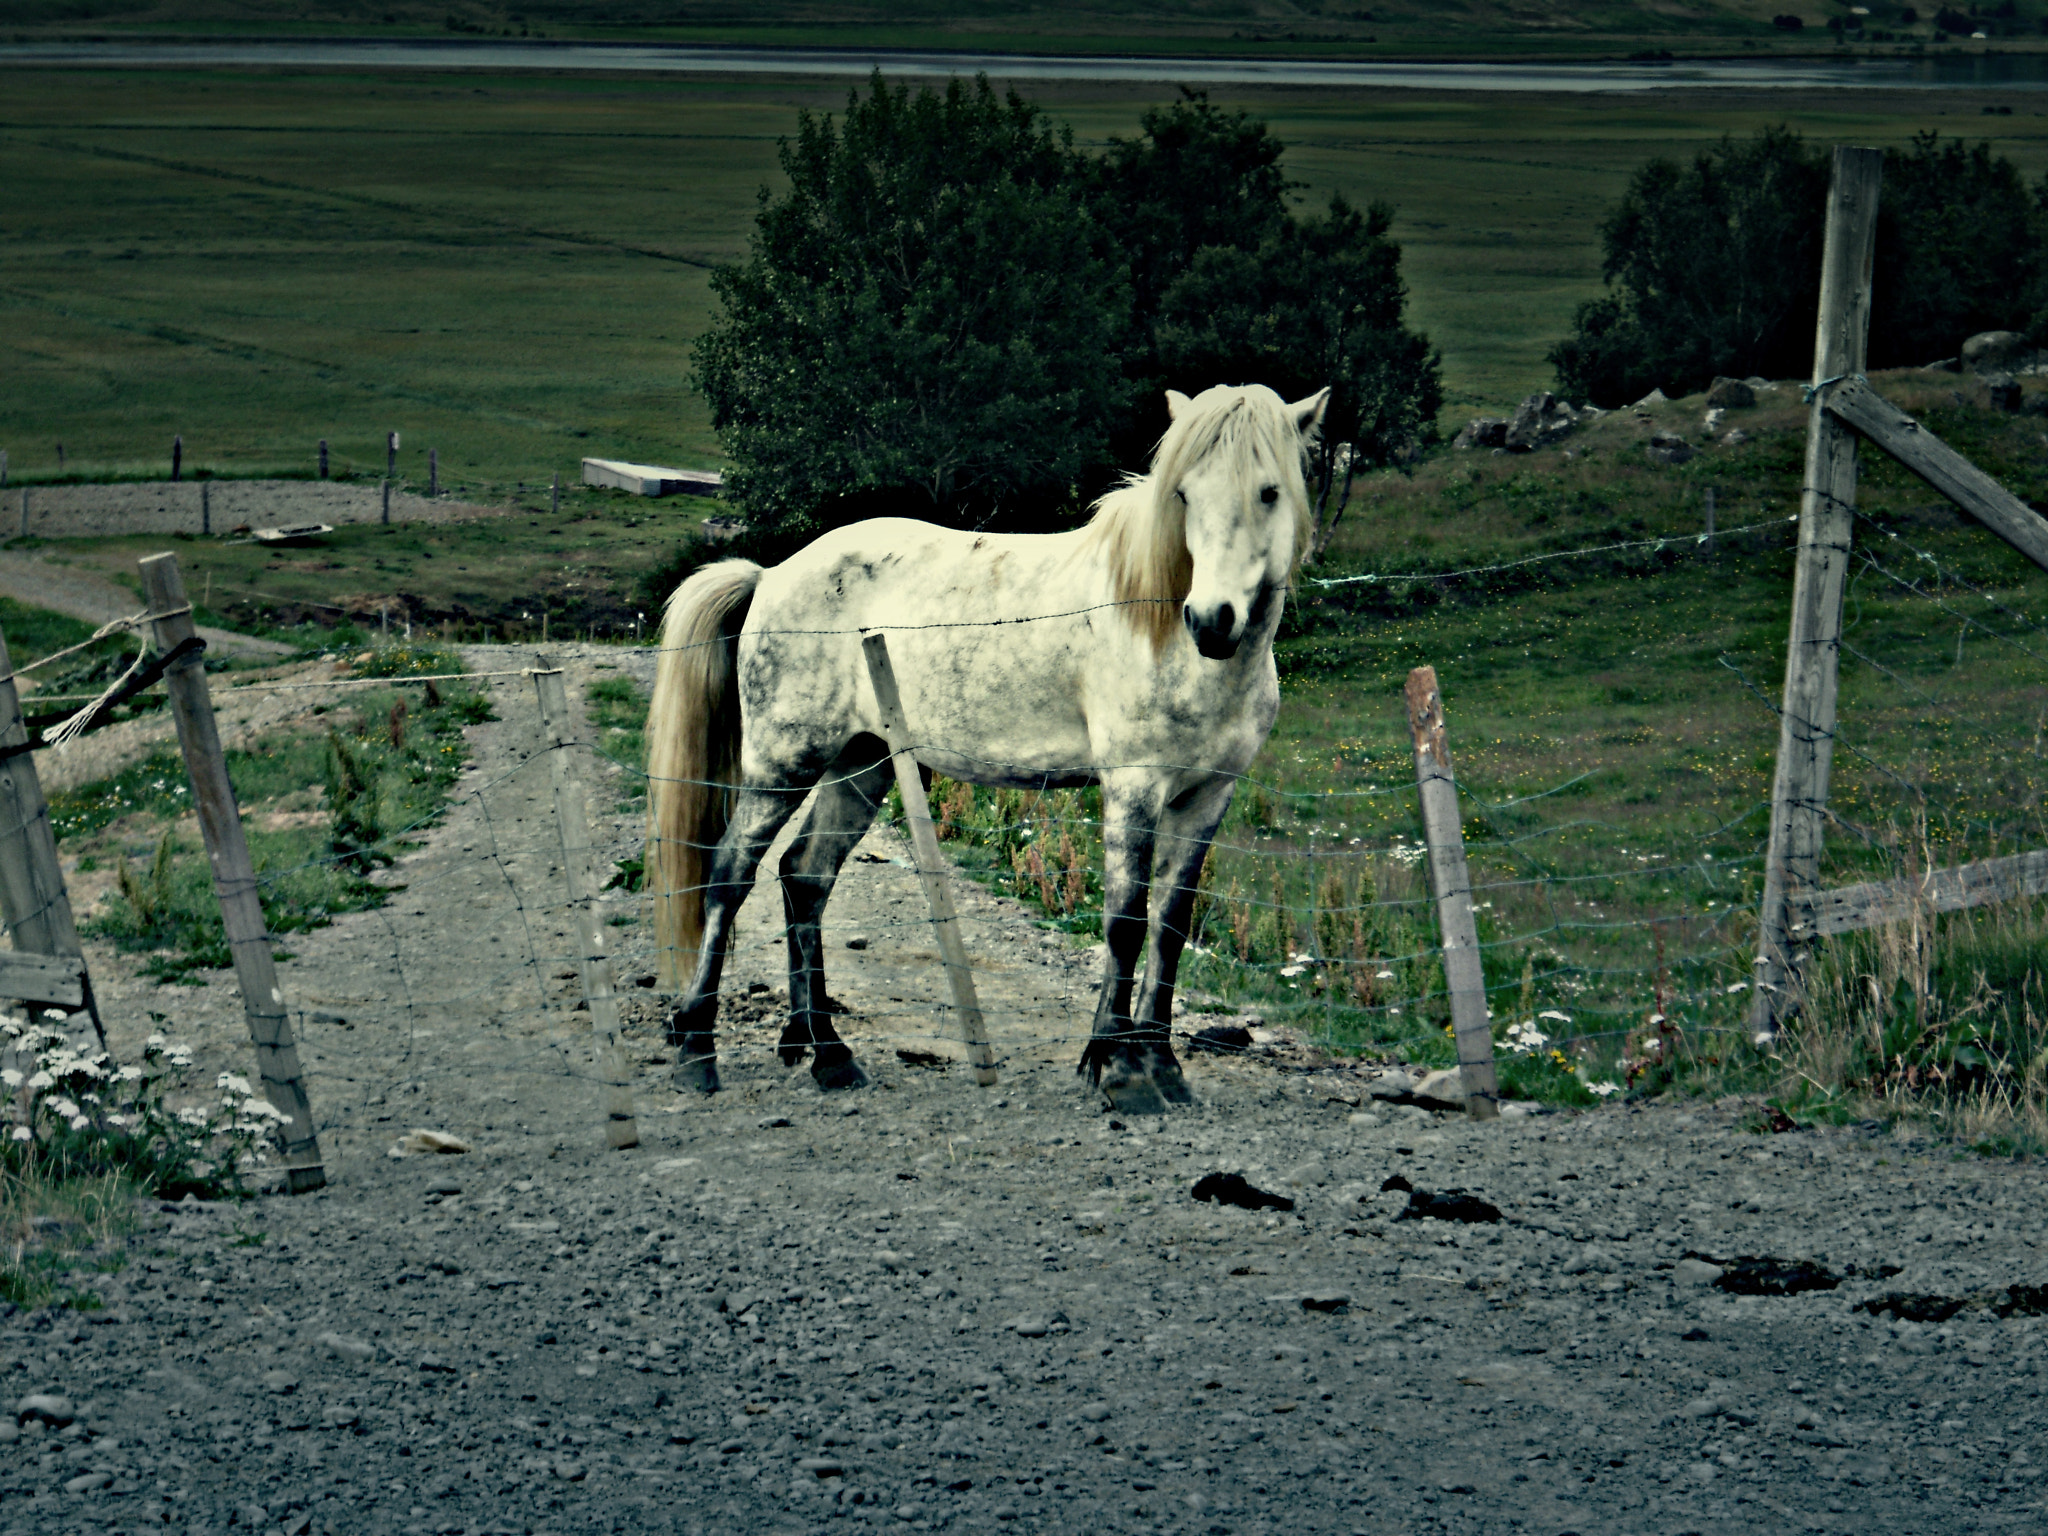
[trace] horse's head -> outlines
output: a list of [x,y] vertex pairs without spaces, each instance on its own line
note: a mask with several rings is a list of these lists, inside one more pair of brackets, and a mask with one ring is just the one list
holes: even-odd
[[1311,523],[1303,470],[1304,454],[1322,419],[1329,389],[1290,404],[1265,386],[1214,387],[1193,398],[1168,390],[1167,401],[1173,420],[1154,465],[1155,494],[1172,502],[1160,511],[1181,523],[1191,571],[1180,617],[1203,657],[1220,660],[1234,656],[1260,608],[1287,587],[1305,548]]

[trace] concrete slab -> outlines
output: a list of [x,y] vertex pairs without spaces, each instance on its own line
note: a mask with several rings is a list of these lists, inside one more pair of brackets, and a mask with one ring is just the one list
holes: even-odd
[[722,488],[722,475],[714,471],[695,471],[585,457],[582,462],[583,484],[623,490],[636,495],[655,497],[677,494],[717,496]]

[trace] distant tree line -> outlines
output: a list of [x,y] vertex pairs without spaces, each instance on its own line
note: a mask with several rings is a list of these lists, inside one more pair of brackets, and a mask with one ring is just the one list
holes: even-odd
[[[1641,166],[1600,227],[1608,294],[1578,306],[1571,333],[1549,351],[1560,394],[1611,408],[1659,388],[1673,396],[1699,389],[1718,376],[1802,377],[1811,367],[1830,156],[1781,126],[1741,142],[1730,138],[1685,165],[1660,157]],[[2008,328],[2048,339],[2048,181],[2030,189],[2015,164],[1983,144],[1972,146],[1928,132],[1886,155],[1877,239],[1868,363],[1874,368],[1918,365],[1955,355],[1962,340],[1979,331]]]
[[1292,212],[1281,144],[1261,123],[1192,92],[1143,116],[1139,133],[1092,154],[1015,91],[999,96],[984,78],[914,93],[877,75],[836,120],[805,113],[779,151],[787,189],[762,192],[748,257],[713,273],[720,314],[695,347],[696,372],[731,464],[727,481],[758,553],[773,556],[828,528],[883,513],[1013,531],[1067,526],[1124,471],[1140,468],[1166,422],[1164,391],[1257,381],[1291,398],[1335,386],[1310,485],[1329,524],[1355,470],[1391,461],[1431,434],[1441,395],[1439,356],[1404,323],[1399,247],[1387,238],[1392,210],[1333,197],[1319,213]]

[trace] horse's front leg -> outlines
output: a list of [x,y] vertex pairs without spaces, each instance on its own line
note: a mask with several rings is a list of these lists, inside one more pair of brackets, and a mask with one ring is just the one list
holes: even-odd
[[1188,937],[1200,876],[1213,836],[1229,805],[1237,780],[1220,774],[1171,802],[1160,818],[1156,835],[1158,853],[1153,878],[1153,912],[1145,955],[1144,979],[1133,1010],[1133,1038],[1140,1044],[1141,1064],[1168,1103],[1188,1103],[1193,1099],[1170,1043],[1172,1006],[1178,967]]
[[1133,1034],[1130,1006],[1136,969],[1145,945],[1149,880],[1154,849],[1154,824],[1150,807],[1105,785],[1103,790],[1105,855],[1103,917],[1106,959],[1090,1043],[1085,1049],[1078,1069],[1101,1088],[1112,1109],[1139,1114],[1163,1112],[1164,1103],[1145,1070],[1145,1047]]

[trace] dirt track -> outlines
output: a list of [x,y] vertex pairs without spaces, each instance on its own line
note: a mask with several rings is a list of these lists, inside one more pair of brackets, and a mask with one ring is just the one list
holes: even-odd
[[[1201,1106],[1156,1123],[1111,1121],[1070,1070],[1092,1001],[1085,962],[982,893],[962,890],[1004,1071],[996,1090],[896,1059],[896,1048],[946,1053],[929,1020],[939,986],[900,849],[872,835],[827,921],[834,988],[874,1087],[829,1100],[766,1056],[774,1005],[756,996],[716,1101],[669,1094],[657,1039],[638,1034],[640,1149],[606,1153],[549,873],[547,800],[529,792],[530,683],[498,684],[500,721],[477,729],[474,789],[408,863],[391,906],[294,940],[284,980],[303,1035],[335,1182],[318,1196],[149,1214],[124,1271],[98,1282],[106,1312],[15,1315],[0,1333],[0,1368],[16,1390],[67,1394],[87,1432],[0,1446],[0,1533],[106,1530],[810,1532],[859,1530],[1704,1532],[2041,1529],[2043,1321],[1974,1306],[1926,1327],[1856,1310],[1885,1291],[1970,1295],[2048,1280],[2038,1173],[1862,1131],[1753,1136],[1734,1107],[1650,1106],[1474,1125],[1374,1103],[1363,1072],[1203,1056],[1190,1064]],[[213,1062],[246,1065],[233,991],[119,983],[111,956],[92,956],[124,1044],[161,1012]],[[1792,1297],[1733,1296],[1686,1255],[1815,1260],[1841,1283]],[[1395,1174],[1424,1190],[1471,1189],[1505,1212],[1494,1224],[1404,1219]],[[772,890],[752,903],[731,998],[780,970]],[[1194,1202],[1189,1189],[1210,1171],[1240,1172],[1298,1207],[1258,1213]],[[415,1126],[471,1137],[471,1155],[390,1159],[385,1148]],[[627,978],[649,954],[638,920],[614,928]],[[612,820],[616,849],[637,846],[631,818]]]

